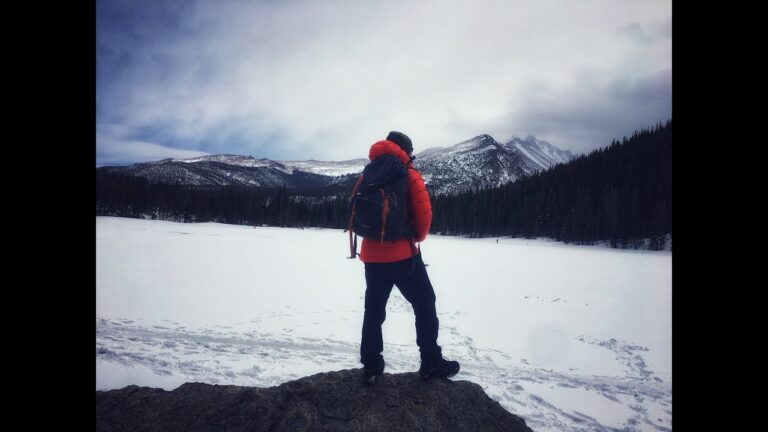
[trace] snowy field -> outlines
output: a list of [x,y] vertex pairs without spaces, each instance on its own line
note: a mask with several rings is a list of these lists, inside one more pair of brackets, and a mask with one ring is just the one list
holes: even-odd
[[[319,372],[362,367],[358,362],[365,286],[362,262],[348,259],[348,236],[340,230],[254,227],[208,223],[190,224],[97,216],[96,382],[98,390],[121,388],[131,384],[172,389],[187,381],[267,387]],[[452,379],[476,382],[508,411],[523,417],[534,431],[664,431],[672,429],[671,352],[671,291],[672,253],[633,251],[517,239],[471,239],[429,236],[421,248],[436,293],[440,332],[438,341],[446,357],[461,362],[461,372]],[[390,298],[384,328],[386,373],[415,372],[420,365],[412,309],[395,287]]]

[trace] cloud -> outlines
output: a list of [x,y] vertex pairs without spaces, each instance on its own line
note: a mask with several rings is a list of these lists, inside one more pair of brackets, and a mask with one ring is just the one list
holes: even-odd
[[96,166],[117,165],[127,165],[134,163],[153,161],[169,158],[183,159],[203,156],[210,153],[174,148],[165,145],[149,142],[123,138],[127,135],[131,135],[130,128],[118,125],[102,125],[98,128],[97,137],[97,145]]
[[649,44],[657,42],[666,39],[671,39],[672,35],[672,27],[671,16],[665,19],[647,23],[633,22],[627,24],[620,28],[620,32],[640,43]]
[[154,143],[128,140],[124,141],[118,140],[102,140],[100,152],[97,156],[97,166],[114,165],[128,165],[134,163],[153,161],[169,158],[180,159],[184,159],[204,156],[210,154],[203,152],[172,148]]
[[510,114],[509,123],[525,132],[578,153],[585,153],[597,148],[609,145],[613,139],[619,139],[641,129],[651,127],[670,118],[672,114],[671,91],[671,70],[665,69],[637,77],[617,75],[608,71],[594,70],[585,70],[576,75],[572,82],[557,87],[544,82],[531,82],[521,97],[518,110]]
[[[99,124],[124,125],[132,131],[124,140],[159,143],[166,147],[211,153],[236,153],[276,159],[349,159],[366,155],[368,146],[392,130],[402,130],[412,137],[416,151],[456,143],[482,133],[506,135],[536,132],[567,141],[551,143],[566,149],[587,148],[593,139],[566,129],[548,130],[543,126],[564,127],[559,119],[546,120],[547,112],[562,116],[579,110],[573,104],[554,109],[544,101],[561,93],[588,103],[581,110],[600,109],[607,104],[630,116],[637,111],[620,106],[621,101],[636,103],[640,97],[623,97],[609,86],[634,85],[657,71],[671,69],[671,39],[662,37],[672,9],[669,1],[621,3],[612,0],[562,1],[362,1],[190,1],[182,8],[175,2],[98,0],[97,7],[97,117]],[[599,104],[569,85],[582,86],[578,77],[591,70],[605,74],[588,85],[614,99]],[[539,87],[545,94],[531,93]],[[614,132],[615,128],[591,134]]]

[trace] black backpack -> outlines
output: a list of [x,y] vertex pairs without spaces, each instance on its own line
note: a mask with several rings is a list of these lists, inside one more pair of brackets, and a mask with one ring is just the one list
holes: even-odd
[[[415,233],[409,222],[408,195],[408,167],[393,155],[384,155],[369,163],[364,169],[361,180],[352,194],[348,210],[351,254],[349,258],[355,258],[357,254],[357,236],[382,242],[414,237]],[[353,243],[352,236],[353,231],[356,237]]]

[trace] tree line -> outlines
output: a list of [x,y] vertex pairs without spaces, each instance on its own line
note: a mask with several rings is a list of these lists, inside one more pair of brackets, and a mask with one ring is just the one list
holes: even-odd
[[337,195],[319,196],[300,196],[285,186],[273,188],[262,188],[238,186],[190,186],[161,183],[152,183],[143,178],[110,171],[96,170],[96,215],[157,219],[182,222],[216,222],[229,224],[278,226],[287,227],[322,227],[337,228],[342,226],[346,211],[345,197]]

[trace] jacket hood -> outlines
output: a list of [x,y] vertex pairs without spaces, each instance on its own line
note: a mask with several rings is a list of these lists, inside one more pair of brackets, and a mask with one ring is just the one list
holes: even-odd
[[381,140],[372,145],[369,152],[369,159],[372,161],[384,155],[393,155],[403,162],[404,164],[409,165],[411,160],[407,153],[400,147],[392,141],[385,140]]

